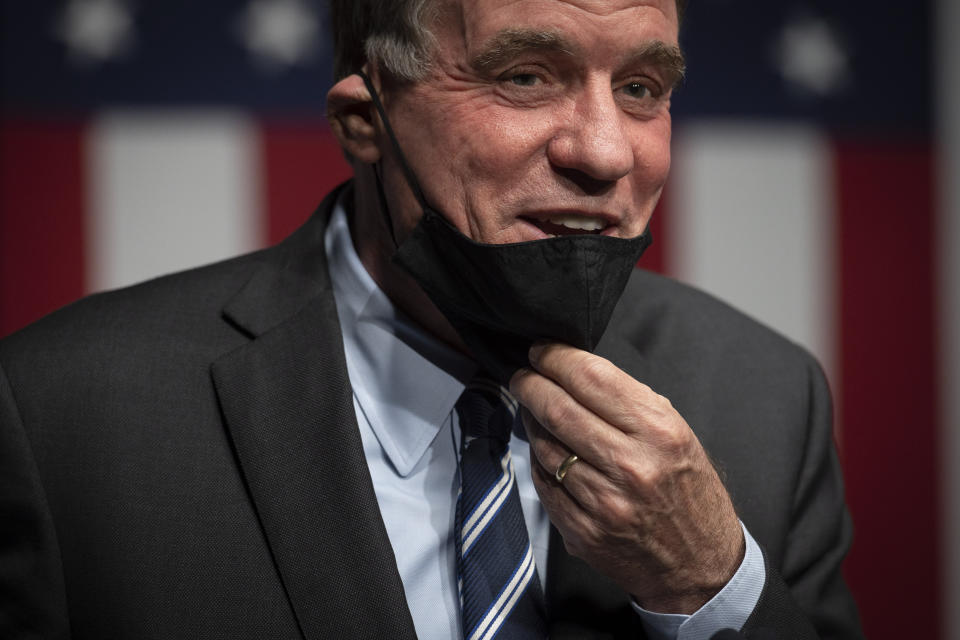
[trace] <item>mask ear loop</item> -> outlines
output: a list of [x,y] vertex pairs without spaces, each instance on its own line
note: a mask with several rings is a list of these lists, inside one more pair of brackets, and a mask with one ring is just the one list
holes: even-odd
[[[407,183],[425,214],[429,210],[424,194],[403,153],[378,94],[369,77],[362,69],[355,72],[361,77],[370,94],[375,107],[379,115],[396,154]],[[378,164],[374,167],[377,180],[378,193],[387,224],[396,247],[398,247],[393,225],[388,212],[388,207]]]

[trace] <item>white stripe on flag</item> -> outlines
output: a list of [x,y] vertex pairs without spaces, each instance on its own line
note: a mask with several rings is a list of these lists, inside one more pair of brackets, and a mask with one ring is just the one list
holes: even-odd
[[678,133],[672,181],[680,187],[671,194],[671,226],[668,271],[730,303],[812,350],[833,379],[835,359],[833,349],[833,199],[831,151],[826,141],[814,130],[801,127],[711,123],[687,127]]
[[87,138],[88,176],[88,244],[87,288],[94,291],[122,286],[155,276],[221,259],[252,249],[259,241],[259,197],[256,129],[240,114],[217,112],[179,112],[175,114],[138,114],[118,112],[105,115],[93,123]]
[[960,480],[960,74],[957,70],[957,62],[960,58],[960,42],[955,35],[960,29],[960,4],[955,0],[940,0],[937,5],[938,70],[938,116],[936,140],[940,141],[938,182],[940,187],[938,233],[941,346],[940,353],[941,450],[942,514],[941,547],[944,559],[943,630],[945,638],[960,638],[960,576]]

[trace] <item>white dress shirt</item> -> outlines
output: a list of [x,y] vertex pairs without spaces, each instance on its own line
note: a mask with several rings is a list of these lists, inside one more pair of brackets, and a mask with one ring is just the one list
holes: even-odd
[[[459,480],[457,474],[459,431],[454,405],[477,367],[473,361],[431,336],[393,306],[362,265],[352,243],[344,207],[338,202],[324,238],[359,428],[369,469],[418,637],[423,639],[462,638],[457,591],[454,534],[454,514]],[[747,552],[736,575],[721,592],[692,616],[651,613],[633,605],[652,638],[701,639],[724,627],[740,628],[756,604],[765,578],[762,553],[745,528]],[[541,582],[545,585],[549,520],[539,501],[530,476],[529,446],[515,437],[510,444],[522,506]]]

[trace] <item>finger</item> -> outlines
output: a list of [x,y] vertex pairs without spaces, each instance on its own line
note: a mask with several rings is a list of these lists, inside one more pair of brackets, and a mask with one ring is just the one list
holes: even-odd
[[527,435],[527,440],[530,445],[533,461],[541,465],[544,469],[549,471],[550,461],[561,455],[569,455],[570,450],[566,447],[553,435],[539,424],[526,407],[521,406],[521,419]]
[[523,421],[529,437],[532,465],[541,469],[546,477],[551,478],[553,483],[558,489],[568,492],[575,501],[587,512],[594,513],[598,508],[597,496],[615,489],[607,477],[603,475],[586,460],[578,455],[578,459],[567,471],[562,481],[558,482],[556,478],[556,472],[571,454],[570,450],[561,443],[540,425],[536,421],[527,409],[522,408]]
[[614,453],[632,445],[620,430],[612,427],[578,402],[554,381],[529,369],[520,369],[511,380],[511,392],[518,401],[531,412],[536,421],[572,452],[589,461],[602,472],[614,472],[615,466]]
[[600,540],[603,532],[592,516],[575,500],[571,494],[558,485],[550,472],[537,465],[532,465],[531,470],[535,488],[552,524],[557,528],[563,539],[569,553],[582,557],[581,551],[587,548],[590,541]]
[[531,365],[537,372],[552,380],[571,395],[581,404],[606,422],[627,433],[637,433],[653,425],[660,425],[673,420],[675,412],[667,399],[654,392],[650,387],[638,381],[609,361],[604,358],[562,343],[539,343],[530,348],[529,354]]

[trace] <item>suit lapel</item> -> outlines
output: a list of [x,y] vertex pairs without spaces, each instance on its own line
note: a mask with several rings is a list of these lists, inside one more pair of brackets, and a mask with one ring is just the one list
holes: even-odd
[[281,578],[304,636],[309,639],[333,637],[416,637],[390,543],[382,521],[357,430],[334,301],[326,275],[324,257],[314,249],[321,246],[325,218],[310,222],[290,243],[313,242],[313,251],[300,251],[288,244],[275,250],[282,264],[267,263],[226,307],[227,319],[251,335],[253,340],[215,362],[211,370],[221,408],[243,474]]

